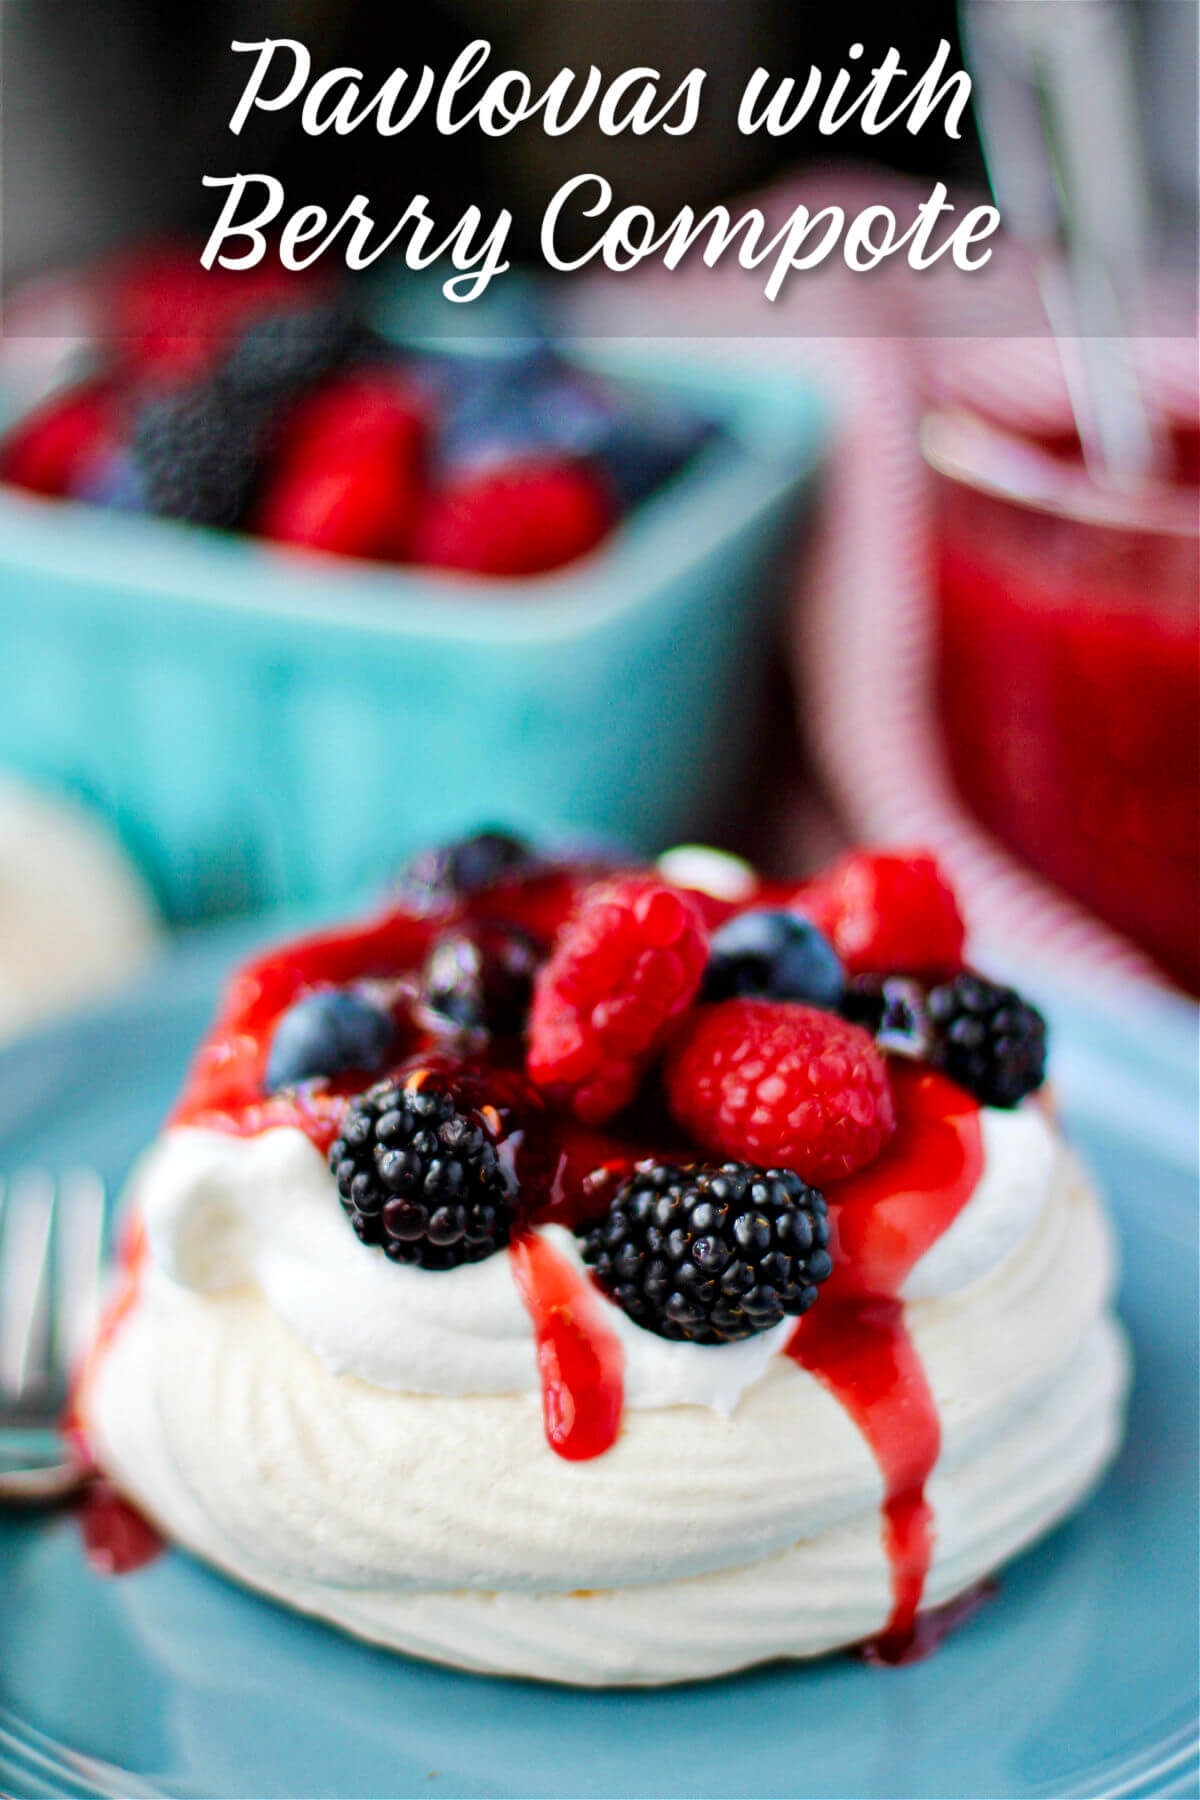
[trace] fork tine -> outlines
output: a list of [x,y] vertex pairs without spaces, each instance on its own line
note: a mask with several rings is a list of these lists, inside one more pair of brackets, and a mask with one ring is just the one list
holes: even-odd
[[98,1313],[101,1289],[105,1211],[105,1187],[96,1171],[79,1167],[65,1172],[60,1180],[55,1211],[54,1258],[55,1278],[52,1291],[51,1352],[54,1378],[61,1383],[68,1381],[90,1341]]
[[49,1275],[52,1218],[54,1207],[54,1183],[44,1171],[34,1169],[20,1172],[9,1179],[3,1217],[3,1237],[0,1241],[0,1394],[15,1402],[44,1382],[48,1375]]

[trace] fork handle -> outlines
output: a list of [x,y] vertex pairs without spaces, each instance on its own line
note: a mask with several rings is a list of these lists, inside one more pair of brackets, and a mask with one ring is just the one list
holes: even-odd
[[0,1433],[0,1505],[27,1506],[57,1504],[74,1494],[89,1476],[89,1470],[84,1462],[65,1453],[63,1441],[56,1431],[31,1431],[18,1434]]

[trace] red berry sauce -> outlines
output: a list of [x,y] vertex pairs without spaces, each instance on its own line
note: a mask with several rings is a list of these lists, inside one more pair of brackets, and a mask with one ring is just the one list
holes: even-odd
[[[602,1214],[615,1183],[642,1158],[695,1160],[699,1152],[680,1133],[651,1084],[639,1102],[605,1127],[589,1127],[548,1106],[523,1078],[520,1046],[492,1041],[485,1050],[435,1031],[417,1006],[414,976],[436,935],[457,924],[484,921],[518,926],[548,946],[585,886],[606,871],[591,867],[557,869],[497,885],[469,901],[422,916],[397,907],[364,924],[311,937],[255,960],[235,979],[214,1029],[201,1047],[171,1123],[252,1135],[280,1125],[302,1129],[323,1153],[333,1140],[346,1101],[376,1077],[351,1074],[272,1096],[264,1092],[264,1071],[274,1025],[295,999],[324,986],[370,980],[388,997],[397,1022],[396,1068],[461,1071],[478,1094],[491,1096],[520,1181],[520,1214],[509,1254],[513,1277],[534,1326],[547,1441],[567,1460],[591,1459],[609,1449],[620,1432],[623,1393],[621,1345],[591,1284],[531,1226],[549,1221],[573,1226]],[[892,1571],[893,1611],[884,1632],[867,1652],[874,1661],[897,1662],[921,1653],[938,1635],[917,1619],[932,1550],[933,1524],[924,1489],[941,1447],[937,1409],[905,1323],[900,1291],[909,1271],[958,1215],[976,1186],[984,1162],[977,1104],[935,1072],[891,1059],[889,1066],[897,1116],[897,1132],[873,1164],[848,1179],[827,1185],[835,1268],[814,1308],[798,1321],[786,1353],[834,1394],[860,1429],[884,1476],[883,1537]],[[763,885],[737,906],[696,895],[710,929],[747,905],[804,905],[804,892]]]
[[512,1242],[510,1254],[516,1284],[534,1325],[547,1441],[558,1454],[568,1460],[586,1460],[605,1452],[617,1438],[623,1403],[623,1357],[619,1340],[604,1322],[595,1290],[556,1249],[537,1233],[525,1233]]
[[797,1322],[787,1353],[822,1382],[852,1417],[873,1453],[884,1480],[884,1539],[892,1571],[893,1611],[876,1648],[879,1661],[902,1661],[910,1644],[932,1554],[932,1519],[924,1491],[940,1451],[940,1423],[925,1373],[907,1331],[899,1289],[916,1262],[956,1218],[977,1184],[984,1163],[977,1105],[966,1094],[935,1072],[893,1063],[891,1074],[898,1121],[896,1134],[875,1164],[827,1190],[836,1264],[816,1306]]
[[[936,482],[937,703],[951,777],[966,805],[1003,845],[1116,929],[1137,941],[1181,984],[1200,995],[1200,838],[1195,827],[1200,808],[1200,687],[1196,607],[1200,578],[1200,536],[1197,531],[1197,463],[1200,440],[1193,422],[1177,434],[1175,481],[1130,500],[1102,494],[1079,471],[1056,475],[1046,451],[1065,462],[1079,455],[1077,440],[998,442],[978,482],[945,478]],[[1026,505],[1021,495],[1031,467],[1051,501]]]
[[115,1280],[93,1342],[73,1381],[71,1395],[60,1429],[80,1467],[89,1472],[74,1509],[87,1559],[96,1572],[108,1575],[127,1574],[148,1565],[166,1547],[157,1529],[98,1472],[83,1423],[82,1400],[89,1378],[136,1301],[147,1251],[145,1234],[136,1211],[129,1218],[117,1252]]
[[121,1575],[135,1572],[153,1561],[166,1546],[156,1528],[103,1477],[97,1476],[88,1481],[76,1505],[76,1515],[88,1563],[100,1574]]

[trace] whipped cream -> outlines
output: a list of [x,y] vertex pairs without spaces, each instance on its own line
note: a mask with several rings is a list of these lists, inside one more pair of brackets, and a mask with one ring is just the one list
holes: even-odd
[[[386,1389],[434,1395],[539,1393],[534,1332],[505,1254],[442,1273],[401,1266],[363,1247],[346,1225],[325,1159],[301,1131],[286,1126],[245,1138],[203,1128],[169,1129],[144,1161],[135,1181],[154,1262],[172,1283],[208,1295],[253,1284],[273,1311],[333,1374],[347,1374]],[[902,1291],[907,1300],[951,1294],[981,1279],[1026,1239],[1047,1204],[1061,1147],[1040,1106],[1030,1101],[1014,1112],[986,1110],[981,1114],[985,1161],[980,1182],[956,1221],[916,1265]],[[704,1405],[728,1416],[769,1366],[791,1333],[793,1321],[733,1345],[707,1346],[665,1340],[635,1325],[618,1306],[596,1295],[624,1350],[625,1404],[633,1408]],[[578,1243],[571,1232],[550,1224],[539,1229],[561,1254],[582,1268]]]
[[[155,1269],[96,1372],[87,1397],[87,1423],[104,1464],[174,1537],[251,1584],[369,1638],[468,1666],[584,1682],[676,1680],[749,1664],[771,1655],[810,1655],[881,1629],[891,1601],[879,1520],[881,1478],[861,1434],[819,1382],[787,1359],[776,1356],[727,1420],[706,1405],[629,1409],[614,1449],[590,1464],[565,1463],[546,1447],[536,1395],[520,1392],[444,1396],[396,1391],[328,1370],[253,1285],[196,1294]],[[958,1292],[911,1302],[906,1319],[942,1420],[942,1454],[927,1491],[936,1524],[927,1605],[950,1598],[1045,1531],[1095,1482],[1118,1443],[1127,1364],[1121,1334],[1108,1312],[1115,1270],[1104,1218],[1072,1159],[1063,1153],[1034,1228],[984,1277]]]
[[750,864],[736,855],[699,844],[688,844],[675,847],[663,853],[656,862],[657,872],[669,883],[736,904],[749,899],[758,887],[758,876]]
[[[540,1393],[533,1328],[505,1253],[442,1273],[394,1264],[378,1252],[365,1253],[343,1217],[326,1161],[301,1131],[282,1127],[248,1139],[203,1129],[169,1130],[138,1171],[136,1186],[154,1262],[174,1283],[204,1294],[255,1284],[273,1310],[334,1374],[352,1374],[382,1388],[434,1395]],[[696,1403],[729,1414],[788,1337],[792,1321],[732,1346],[702,1346],[672,1342],[645,1331],[596,1293],[608,1324],[624,1346],[625,1404],[644,1408]],[[584,1267],[574,1234],[550,1224],[539,1231],[576,1269]]]

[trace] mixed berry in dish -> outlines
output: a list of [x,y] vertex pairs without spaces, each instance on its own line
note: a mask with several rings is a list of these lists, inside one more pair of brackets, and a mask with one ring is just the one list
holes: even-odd
[[371,328],[352,294],[331,294],[303,279],[204,271],[192,254],[162,251],[121,262],[85,283],[96,324],[96,348],[80,378],[19,421],[0,444],[0,480],[46,495],[248,534],[264,540],[356,558],[516,579],[562,567],[598,547],[622,516],[687,464],[716,431],[713,422],[684,404],[585,371],[561,356],[532,312],[527,337],[494,340],[470,354],[390,341]]

